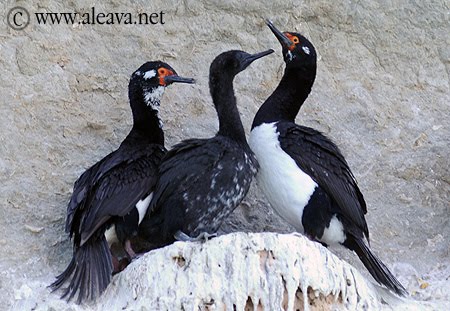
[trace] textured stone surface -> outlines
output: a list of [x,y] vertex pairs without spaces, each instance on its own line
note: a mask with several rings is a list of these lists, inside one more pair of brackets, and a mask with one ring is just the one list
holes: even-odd
[[[283,235],[271,233],[234,233],[219,237],[205,243],[188,243],[178,242],[165,248],[153,251],[136,260],[124,271],[115,277],[109,287],[98,301],[78,306],[72,303],[68,304],[40,289],[39,283],[23,286],[18,292],[23,293],[23,298],[17,300],[14,306],[15,310],[53,308],[57,310],[198,310],[301,310],[403,310],[410,309],[433,310],[437,305],[399,298],[387,293],[365,280],[359,272],[320,245],[298,235]],[[40,292],[40,295],[29,295],[30,292]]]
[[[248,130],[256,110],[277,84],[284,70],[279,45],[260,17],[270,17],[280,29],[302,31],[315,45],[319,54],[317,82],[297,121],[321,130],[335,140],[345,154],[367,200],[369,212],[367,217],[374,249],[417,299],[434,300],[438,303],[450,300],[450,184],[449,160],[450,70],[449,4],[445,1],[297,1],[267,0],[251,3],[240,1],[135,1],[131,4],[118,0],[95,5],[98,11],[115,12],[166,11],[165,25],[73,25],[45,26],[32,23],[23,31],[11,30],[4,21],[6,13],[12,6],[21,5],[33,12],[82,12],[91,9],[92,1],[70,1],[64,4],[51,0],[41,1],[3,1],[0,5],[0,99],[0,254],[0,301],[4,302],[0,308],[10,309],[15,300],[28,292],[26,284],[44,280],[48,282],[65,267],[71,257],[71,248],[63,229],[66,206],[74,180],[86,168],[117,147],[130,128],[131,120],[126,89],[130,73],[147,60],[160,59],[169,63],[182,75],[196,77],[198,85],[174,85],[166,91],[161,110],[165,123],[167,147],[184,138],[212,136],[217,128],[217,119],[209,97],[207,78],[209,64],[219,52],[234,48],[254,52],[273,47],[277,52],[255,63],[235,80],[236,92],[244,126]],[[223,227],[222,231],[290,231],[269,208],[257,188],[253,187],[251,194]],[[366,272],[352,254],[336,250],[339,254]]]

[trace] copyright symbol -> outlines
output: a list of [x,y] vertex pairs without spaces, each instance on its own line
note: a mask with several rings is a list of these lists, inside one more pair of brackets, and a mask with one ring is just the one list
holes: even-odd
[[25,8],[18,6],[9,10],[8,14],[7,15],[7,22],[9,26],[15,30],[22,30],[27,27],[30,22],[30,14]]

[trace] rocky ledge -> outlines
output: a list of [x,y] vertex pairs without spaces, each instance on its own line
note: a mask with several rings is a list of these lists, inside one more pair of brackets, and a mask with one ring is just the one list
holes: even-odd
[[399,298],[367,280],[352,266],[341,260],[321,245],[295,234],[257,233],[234,233],[215,238],[203,243],[193,243],[177,242],[167,247],[149,252],[136,260],[121,273],[115,277],[107,290],[96,302],[80,306],[60,300],[57,295],[49,293],[40,280],[24,285],[16,291],[16,310],[32,309],[37,310],[224,310],[386,310],[434,309],[432,305]]

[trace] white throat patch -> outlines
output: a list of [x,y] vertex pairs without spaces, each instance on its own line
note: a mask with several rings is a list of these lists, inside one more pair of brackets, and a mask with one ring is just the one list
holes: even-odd
[[292,54],[292,52],[288,50],[287,53],[288,56],[290,61],[292,61],[295,56],[295,55]]
[[152,89],[148,91],[144,91],[144,100],[147,105],[148,106],[155,111],[157,116],[159,120],[159,127],[162,128],[163,124],[159,116],[160,101],[162,97],[165,90],[165,86],[159,86],[157,87]]
[[157,87],[152,89],[148,91],[144,91],[144,98],[146,105],[157,111],[159,111],[160,101],[164,92],[165,88],[164,86],[159,86]]

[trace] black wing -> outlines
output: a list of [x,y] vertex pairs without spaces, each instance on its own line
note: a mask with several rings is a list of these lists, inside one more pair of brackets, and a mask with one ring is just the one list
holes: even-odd
[[69,204],[66,225],[66,230],[76,237],[81,245],[100,227],[106,224],[113,216],[124,216],[130,212],[137,202],[152,191],[157,179],[157,168],[165,152],[164,147],[157,145],[149,145],[144,148],[140,147],[132,148],[120,148],[106,157],[86,171],[75,183],[74,191]]
[[364,215],[367,211],[366,203],[355,178],[342,154],[337,146],[329,139],[321,133],[311,128],[301,126],[288,122],[279,122],[277,125],[281,148],[294,159],[298,166],[316,182],[337,204],[343,217],[359,227],[369,239],[369,234]]
[[72,194],[67,209],[67,214],[65,230],[69,233],[73,227],[74,217],[76,212],[85,209],[85,205],[89,193],[101,177],[111,169],[123,161],[117,150],[108,155],[85,171],[75,182]]

